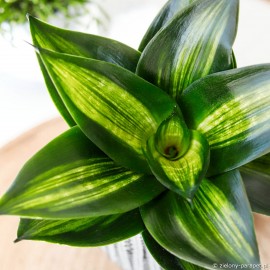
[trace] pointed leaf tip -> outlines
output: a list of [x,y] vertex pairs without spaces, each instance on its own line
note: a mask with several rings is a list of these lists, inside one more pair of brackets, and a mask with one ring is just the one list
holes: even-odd
[[143,231],[144,227],[139,211],[136,209],[132,211],[120,214],[88,218],[74,219],[21,219],[20,222],[17,234],[18,236],[17,241],[26,240],[36,240],[49,242],[68,245],[71,246],[79,246],[83,247],[92,246],[98,246],[111,244],[131,237]]
[[178,101],[182,93],[191,83],[209,74],[233,68],[234,64],[232,52],[232,47],[236,34],[238,18],[238,10],[239,2],[235,0],[230,1],[224,0],[208,0],[204,1],[195,1],[184,10],[173,17],[165,27],[161,29],[145,48],[140,58],[137,68],[137,74],[152,83],[160,87]]
[[17,243],[23,240],[23,238],[16,238],[13,242],[13,243]]
[[25,40],[23,41],[25,42],[29,45],[34,48],[37,53],[41,52],[40,51],[40,48],[39,48],[35,45]]
[[193,200],[193,210],[188,203],[176,193],[171,191],[164,193],[156,199],[141,207],[141,212],[144,223],[147,229],[155,240],[163,247],[175,256],[182,259],[206,268],[212,269],[214,263],[218,264],[226,262],[230,263],[241,264],[259,265],[259,256],[254,229],[253,218],[240,175],[238,171],[233,171],[214,178],[210,180],[204,179],[201,184]]
[[0,200],[0,214],[18,215],[29,217],[58,219],[63,218],[79,218],[115,214],[125,212],[136,208],[152,199],[163,191],[164,187],[151,175],[139,174],[117,165],[90,141],[81,131],[78,127],[74,127],[56,138],[41,150],[28,161],[19,173],[14,183]]
[[142,40],[139,46],[139,51],[141,51],[142,52],[147,45],[157,33],[160,29],[167,25],[170,20],[178,13],[191,4],[197,0],[170,0],[164,5],[149,27]]
[[131,71],[135,71],[140,54],[138,51],[118,41],[103,37],[75,31],[68,30],[56,27],[40,20],[32,16],[29,17],[31,36],[32,34],[33,43],[38,46],[52,51],[94,59],[113,63]]
[[[48,24],[30,15],[29,18],[30,27],[33,43],[37,47],[67,54],[81,56],[85,57],[113,63],[132,71],[135,71],[140,54],[139,52],[117,41],[93,35],[58,28]],[[48,90],[57,108],[62,116],[70,126],[77,125],[76,124],[62,100],[43,63],[38,54],[38,59],[43,76]]]

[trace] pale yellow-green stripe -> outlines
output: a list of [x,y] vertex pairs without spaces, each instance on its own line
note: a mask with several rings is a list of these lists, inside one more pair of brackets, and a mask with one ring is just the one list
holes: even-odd
[[88,159],[89,165],[85,164],[85,160],[74,162],[76,163],[59,166],[38,176],[29,182],[25,190],[12,201],[5,204],[5,208],[8,208],[10,203],[12,204],[12,213],[22,209],[42,207],[52,203],[53,203],[53,211],[60,211],[66,209],[69,203],[72,208],[89,202],[97,200],[115,191],[123,188],[133,182],[139,179],[142,175],[119,167],[115,167],[114,163],[105,158]]
[[182,265],[184,270],[200,270],[198,269],[202,270],[205,270],[205,268],[199,266],[188,262],[183,260],[181,260],[181,265]]
[[[176,61],[173,65],[174,68],[172,74],[174,75],[171,77],[172,83],[172,96],[175,97],[179,94],[179,90],[183,90],[196,79],[206,76],[209,72],[213,63],[220,40],[230,17],[229,11],[229,7],[224,1],[218,3],[213,9],[213,6],[204,9],[199,16],[197,16],[186,30],[187,35],[183,38],[181,40],[179,47],[178,57],[175,59]],[[213,20],[212,14],[216,14],[217,20]],[[196,29],[196,33],[195,33],[188,28]],[[205,37],[207,37],[207,41],[206,43]],[[193,47],[189,45],[193,43]]]
[[213,106],[213,109],[208,113],[209,115],[198,125],[197,130],[204,134],[207,138],[213,150],[237,143],[251,136],[255,137],[265,132],[265,129],[270,126],[265,124],[269,119],[270,109],[269,105],[270,101],[270,94],[269,96],[270,86],[269,81],[263,81],[253,85],[253,89],[250,89],[250,82],[248,87],[250,91],[245,91],[246,86],[250,79],[246,78],[241,80],[241,82],[235,92],[240,92],[240,95],[225,103],[220,106]]
[[[46,49],[60,52],[71,53],[72,51],[72,55],[83,56],[90,57],[89,53],[86,53],[80,48],[64,38],[51,32],[50,33],[50,38],[48,41],[47,37],[48,36],[43,34],[45,33],[40,34],[36,32],[34,34],[34,38],[36,39],[35,44],[36,45],[42,48],[46,48]],[[54,44],[52,44],[50,40],[52,40],[53,38]]]
[[[125,90],[105,77],[82,67],[78,73],[78,67],[72,63],[68,63],[59,59],[57,63],[51,68],[62,78],[61,83],[67,94],[81,112],[85,114],[95,122],[106,128],[106,130],[112,134],[125,144],[127,141],[129,146],[139,153],[141,153],[142,138],[145,138],[145,134],[153,134],[157,127],[157,124],[146,107],[138,100]],[[76,76],[72,76],[73,70]],[[85,85],[86,80],[88,85]]]
[[[207,242],[213,242],[230,254],[230,256],[238,261],[244,261],[255,256],[249,244],[248,240],[244,238],[241,231],[246,227],[244,221],[231,204],[221,190],[216,187],[212,184],[206,183],[207,180],[204,180],[193,201],[193,207],[198,211],[193,211],[188,203],[185,202],[186,209],[189,209],[189,221],[187,224],[184,215],[177,215],[177,221],[185,239],[192,247],[200,253],[203,254],[213,261],[219,261],[215,254],[208,247],[205,241],[201,242],[194,235],[194,231],[196,231],[196,235],[201,235],[204,239],[208,235],[212,237]],[[239,254],[236,250],[245,251]],[[190,226],[190,224],[194,224],[194,226]],[[211,216],[212,222],[209,217],[209,216]]]
[[113,215],[109,215],[105,218],[104,216],[87,218],[77,219],[71,219],[49,220],[31,220],[29,225],[27,229],[23,234],[23,238],[33,237],[37,235],[38,236],[52,236],[56,234],[60,234],[73,231],[75,227],[76,231],[81,231],[93,225],[100,223],[100,227],[103,228],[104,225],[108,225],[117,219],[124,214],[117,214]]
[[179,159],[174,161],[166,159],[165,157],[160,156],[158,159],[161,166],[168,178],[172,181],[178,186],[180,190],[184,191],[188,187],[193,187],[196,183],[197,178],[201,171],[205,160],[201,160],[205,157],[201,155],[206,149],[202,149],[202,145],[196,140],[191,140],[191,144],[189,149],[185,155]]

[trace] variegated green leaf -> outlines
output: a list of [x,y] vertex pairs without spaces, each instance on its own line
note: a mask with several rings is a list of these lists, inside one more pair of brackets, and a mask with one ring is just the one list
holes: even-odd
[[246,189],[252,209],[255,212],[270,216],[270,202],[269,198],[270,190],[270,153],[260,157],[248,163],[240,168],[246,188]]
[[226,171],[243,165],[270,151],[270,142],[269,138],[270,124],[270,65],[266,64],[227,71],[210,75],[194,83],[186,90],[181,98],[180,104],[186,121],[189,127],[197,130],[206,136],[211,149],[211,155],[210,166],[208,174],[212,175]]
[[157,151],[163,156],[170,160],[174,160],[178,159],[185,154],[189,147],[190,143],[190,131],[186,126],[184,122],[183,117],[180,111],[175,111],[171,116],[163,121],[160,125],[157,131],[153,136],[153,142]]
[[193,200],[192,205],[180,196],[173,192],[169,191],[161,195],[156,199],[141,207],[142,217],[147,229],[155,240],[163,247],[176,256],[190,262],[206,268],[213,268],[214,264],[221,264],[228,263],[240,265],[243,264],[249,264],[248,269],[253,269],[254,264],[259,264],[259,255],[254,231],[253,220],[251,211],[240,175],[239,171],[233,171],[218,176],[210,180],[204,179],[201,184]]
[[[29,15],[29,20],[33,43],[36,47],[40,47],[63,53],[86,57],[113,63],[123,67],[132,71],[135,71],[140,54],[139,52],[117,41],[93,35],[72,31],[61,29],[45,23]],[[37,55],[42,73],[48,90],[58,110],[70,126],[74,126],[75,123],[65,106],[50,77],[39,55]]]
[[237,68],[237,63],[234,51],[232,51],[232,68]]
[[39,48],[42,48],[57,52],[74,55],[86,57],[113,63],[131,71],[135,72],[136,67],[141,53],[124,44],[114,40],[99,36],[79,32],[62,29],[45,23],[38,19],[31,16],[29,16],[30,29],[34,45]]
[[174,15],[181,11],[196,0],[169,0],[163,7],[154,19],[150,26],[149,27],[141,42],[139,47],[139,51],[143,51],[146,46],[159,30],[167,24],[170,19],[172,19]]
[[144,227],[140,214],[138,210],[134,210],[129,212],[125,213],[106,216],[102,216],[89,218],[75,219],[43,220],[41,219],[21,219],[18,230],[16,242],[23,240],[38,240],[74,246],[98,246],[111,244],[131,237],[143,231]]
[[123,166],[141,172],[151,172],[142,151],[142,148],[150,136],[155,133],[161,122],[172,114],[177,106],[175,102],[163,91],[130,72],[115,65],[99,61],[41,50],[40,54],[53,81],[64,102],[71,114],[85,134],[101,149],[114,160]]
[[154,239],[147,231],[148,230],[144,230],[142,234],[143,238],[148,250],[149,250],[151,254],[164,270],[199,270],[206,269],[190,263],[186,261],[182,260],[170,253],[164,248],[157,243]]
[[[267,154],[262,156],[252,161],[241,167],[241,171],[256,175],[259,175],[270,179],[270,153]],[[269,88],[270,90],[270,87]]]
[[67,123],[70,127],[72,127],[76,125],[75,121],[74,120],[70,114],[62,100],[53,83],[41,59],[39,55],[37,53],[37,57],[39,64],[40,68],[42,72],[45,83],[51,98],[53,101],[56,107],[63,118]]
[[76,218],[115,214],[125,212],[134,209],[152,199],[164,190],[164,189],[153,176],[136,173],[117,165],[100,150],[82,133],[78,127],[74,127],[57,138],[50,143],[41,150],[27,162],[18,175],[14,183],[6,193],[0,200],[0,213],[4,214],[57,219],[62,218]]
[[149,164],[153,173],[160,182],[165,186],[184,197],[190,200],[192,199],[204,176],[208,168],[209,162],[209,146],[207,141],[203,135],[196,131],[191,131],[190,144],[188,141],[186,152],[180,156],[171,159],[165,155],[168,152],[179,153],[182,147],[181,140],[178,146],[173,140],[167,144],[167,148],[163,149],[165,154],[160,153],[157,148],[156,137],[152,136],[148,141],[145,153]]
[[164,28],[159,31],[155,37],[145,48],[140,58],[137,69],[137,73],[141,76],[169,93],[174,98],[178,100],[183,90],[193,82],[198,79],[212,73],[232,68],[234,64],[232,53],[232,45],[236,36],[239,0],[206,0],[204,1],[196,1],[174,17]]
[[251,171],[247,172],[249,173],[243,172],[241,172],[244,182],[249,200],[253,212],[255,212],[270,216],[270,202],[269,198],[270,190],[270,180],[269,176],[266,176],[255,173]]

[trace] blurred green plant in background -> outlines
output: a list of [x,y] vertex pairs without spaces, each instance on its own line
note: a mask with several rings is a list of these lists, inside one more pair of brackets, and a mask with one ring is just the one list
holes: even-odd
[[[94,20],[100,27],[104,27],[105,23],[108,19],[107,15],[98,4],[93,1],[89,0],[0,0],[0,34],[10,33],[15,26],[20,25],[26,23],[27,19],[25,15],[27,13],[44,20],[48,20],[52,15],[61,14],[65,20],[73,19],[77,17],[85,16],[89,16],[89,20],[87,24]],[[90,13],[89,15],[89,10],[86,5],[91,4],[94,8],[91,7]]]

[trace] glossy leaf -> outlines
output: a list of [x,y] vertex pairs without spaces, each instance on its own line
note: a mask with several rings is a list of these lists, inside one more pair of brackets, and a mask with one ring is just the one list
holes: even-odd
[[153,138],[156,150],[164,157],[170,160],[174,160],[178,159],[185,154],[189,147],[190,143],[190,133],[189,129],[185,125],[183,117],[180,111],[175,111],[173,114],[162,122]]
[[80,130],[78,127],[74,127],[57,138],[47,145],[27,162],[18,175],[14,183],[6,193],[0,200],[0,213],[4,214],[57,219],[62,218],[76,218],[89,217],[121,213],[134,209],[152,199],[164,190],[164,189],[153,176],[145,175],[136,173],[117,165],[94,145]]
[[41,59],[39,55],[37,53],[37,56],[40,68],[42,72],[45,83],[51,98],[53,101],[56,107],[63,118],[67,123],[70,127],[72,127],[76,125],[76,123],[73,118],[70,114],[62,100],[53,83]]
[[37,240],[74,246],[98,246],[111,244],[131,237],[141,232],[144,228],[139,211],[137,209],[126,213],[105,216],[95,217],[90,218],[74,219],[45,220],[39,219],[21,219],[18,230],[16,242],[23,240]]
[[268,177],[251,172],[245,173],[247,172],[241,172],[250,204],[251,204],[252,211],[255,212],[266,215],[270,216],[270,202],[269,198],[270,190],[270,179],[268,175]]
[[190,263],[180,259],[170,253],[165,249],[159,245],[149,233],[148,233],[146,229],[142,234],[143,238],[148,250],[155,259],[160,265],[163,269],[168,270],[199,270],[206,269]]
[[270,202],[269,198],[270,190],[270,153],[260,157],[245,165],[240,168],[242,174],[246,189],[252,209],[255,212],[270,216]]
[[139,51],[143,51],[144,49],[150,41],[156,34],[160,29],[166,25],[167,25],[168,21],[173,18],[174,15],[181,11],[189,5],[195,1],[196,0],[169,0],[163,7],[154,19],[150,26],[149,27],[141,42],[139,47]]
[[232,51],[232,68],[237,68],[237,63],[234,51]]
[[259,175],[263,177],[268,178],[270,179],[270,153],[267,154],[262,156],[252,161],[241,167],[241,171],[256,175]]
[[[41,21],[36,18],[29,16],[30,27],[33,43],[36,47],[40,47],[54,51],[100,60],[116,64],[134,72],[135,71],[140,54],[139,52],[119,42],[110,39],[88,34],[72,31],[61,29],[48,24]],[[76,125],[72,117],[66,108],[49,75],[39,55],[37,55],[40,67],[48,90],[57,108],[62,116],[70,126]]]
[[141,208],[142,217],[147,229],[155,240],[163,247],[176,256],[190,262],[206,268],[212,268],[214,264],[230,263],[239,264],[250,264],[252,266],[259,263],[259,257],[254,230],[252,215],[243,184],[240,175],[239,171],[233,171],[218,176],[210,180],[204,179],[201,184],[193,200],[193,205],[190,204],[180,196],[173,192],[169,191],[161,195],[156,199]]
[[[162,155],[157,151],[154,137],[152,137],[148,140],[146,152],[145,154],[150,166],[153,173],[156,177],[163,185],[184,197],[190,200],[192,199],[204,176],[208,168],[209,162],[209,146],[207,141],[203,135],[196,131],[191,131],[191,135],[189,147],[184,155],[176,159],[170,159],[166,156]],[[176,149],[177,148],[173,145],[168,144],[170,148]]]
[[41,50],[41,56],[52,79],[65,104],[69,110],[72,116],[86,135],[101,149],[109,156],[118,163],[125,167],[141,172],[151,172],[142,152],[142,148],[150,136],[155,133],[160,123],[169,116],[170,116],[177,106],[175,102],[165,93],[161,90],[128,71],[109,63],[82,58]]
[[[197,0],[169,0],[163,7],[154,19],[144,36],[139,46],[139,51],[141,51],[142,52],[147,45],[157,33],[160,29],[167,25],[172,18],[178,13],[181,12],[191,4]],[[232,64],[232,68],[236,68],[237,66],[236,60],[233,50],[232,53],[232,58],[231,60]]]
[[140,56],[140,53],[132,48],[124,44],[114,40],[94,35],[73,31],[62,29],[48,24],[36,18],[29,16],[30,29],[34,45],[39,48],[42,48],[57,52],[86,57],[113,63],[131,71],[135,72],[136,67]]
[[183,90],[193,82],[209,74],[228,69],[233,68],[234,64],[232,53],[232,45],[236,36],[239,0],[207,0],[205,1],[196,1],[174,17],[163,29],[161,29],[144,50],[139,61],[137,69],[137,73],[142,77],[166,91],[174,98],[178,100]]
[[232,70],[210,75],[194,83],[184,92],[180,103],[184,116],[189,128],[195,129],[205,135],[209,143],[211,150],[211,160],[208,175],[212,175],[227,171],[245,164],[270,151],[270,142],[269,138],[270,124],[270,109],[269,105],[270,99],[270,65],[265,64],[237,69]]

